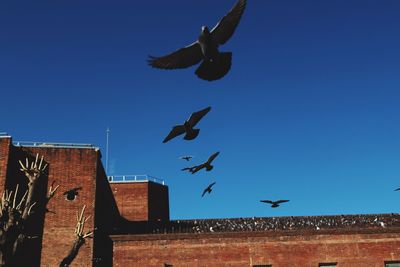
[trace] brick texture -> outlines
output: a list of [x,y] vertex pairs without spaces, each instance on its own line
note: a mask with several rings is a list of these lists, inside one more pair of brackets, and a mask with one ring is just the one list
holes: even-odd
[[[43,200],[49,186],[53,183],[60,186],[56,194],[47,205],[48,212],[44,213],[36,212],[30,226],[39,238],[30,241],[30,253],[23,256],[23,263],[29,262],[29,266],[58,266],[62,259],[69,253],[75,237],[74,233],[77,213],[86,204],[86,216],[91,216],[84,226],[86,230],[97,228],[93,239],[86,239],[86,244],[82,246],[71,266],[111,266],[112,258],[111,251],[111,242],[107,235],[112,230],[112,226],[119,216],[107,179],[102,168],[99,149],[91,148],[27,147],[15,147],[0,137],[0,174],[1,182],[5,182],[8,189],[13,190],[18,183],[22,191],[27,189],[27,179],[19,170],[18,160],[24,161],[26,157],[32,161],[37,153],[44,158],[48,165],[47,172],[40,178],[36,198],[39,204]],[[69,202],[62,193],[74,188],[80,188],[75,199]],[[95,202],[104,208],[95,213]],[[104,248],[108,245],[108,254],[104,252]],[[4,179],[4,172],[8,173]],[[95,254],[95,246],[98,252]]]
[[337,262],[337,267],[383,267],[385,261],[400,259],[400,243],[399,228],[396,233],[344,234],[325,235],[317,234],[302,234],[286,236],[284,232],[270,236],[259,233],[255,235],[251,233],[207,234],[197,234],[161,235],[152,236],[146,235],[139,236],[123,237],[114,236],[114,266],[160,267],[165,263],[178,267],[216,267],[229,266],[242,267],[265,264],[270,264],[274,267],[318,267],[319,263]]
[[169,210],[168,187],[149,181],[143,182],[121,183],[111,183],[111,187],[120,212],[121,216],[130,221],[165,221],[169,220]]
[[[317,267],[319,263],[337,262],[337,267],[383,267],[385,261],[400,260],[400,226],[396,223],[391,224],[387,221],[384,227],[369,223],[364,227],[347,227],[313,230],[307,229],[239,231],[227,232],[233,224],[248,223],[254,222],[250,220],[228,220],[228,228],[211,229],[221,222],[215,221],[196,223],[196,220],[179,222],[169,221],[169,199],[167,186],[151,182],[109,183],[102,165],[100,151],[94,148],[28,147],[16,147],[11,144],[11,138],[3,137],[0,140],[0,188],[14,189],[16,184],[20,184],[20,192],[27,188],[27,179],[19,170],[18,160],[34,159],[36,153],[43,155],[49,167],[47,171],[41,178],[36,197],[39,201],[43,199],[50,184],[61,185],[56,195],[48,205],[48,212],[37,211],[35,221],[30,226],[39,238],[30,241],[31,250],[20,258],[26,263],[19,266],[58,266],[63,257],[67,255],[73,243],[77,212],[86,204],[86,215],[92,215],[86,225],[86,229],[96,229],[94,236],[83,245],[71,266],[163,267],[165,263],[176,267],[220,267],[224,266],[241,267],[270,264],[274,267]],[[78,194],[75,200],[69,201],[64,197],[63,192],[79,187]],[[393,214],[389,216],[378,216],[379,220],[391,220],[398,223],[398,218]],[[207,229],[197,227],[206,225]],[[242,229],[237,224],[235,229]]]
[[[48,172],[47,177],[42,177],[47,179],[46,188],[52,183],[56,185],[60,185],[57,194],[49,203],[47,207],[50,212],[47,212],[44,219],[44,227],[42,245],[40,266],[58,266],[61,261],[68,253],[73,243],[77,212],[86,204],[86,215],[91,217],[85,224],[86,229],[94,229],[94,216],[96,169],[96,165],[98,157],[98,152],[94,149],[33,148],[19,148],[25,153],[32,156],[38,153],[43,156],[48,164]],[[87,239],[86,245],[82,246],[72,266],[92,266],[93,244],[93,239]],[[83,187],[78,192],[75,200],[68,202],[62,193],[77,187]],[[18,159],[13,159],[13,161],[18,161]]]
[[3,191],[5,186],[6,177],[7,169],[9,154],[10,146],[11,142],[11,138],[9,137],[0,137],[0,187],[1,191]]

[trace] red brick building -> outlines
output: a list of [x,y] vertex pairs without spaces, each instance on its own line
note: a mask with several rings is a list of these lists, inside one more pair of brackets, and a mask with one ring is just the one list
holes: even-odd
[[[243,267],[247,266],[302,267],[334,266],[343,267],[400,267],[400,214],[318,216],[306,217],[286,217],[191,220],[170,220],[169,213],[168,187],[161,181],[148,177],[123,177],[126,179],[107,178],[103,168],[99,149],[90,145],[44,143],[24,143],[12,142],[11,137],[4,135],[0,137],[0,187],[14,189],[16,184],[26,185],[26,178],[19,170],[18,160],[32,158],[38,153],[43,156],[48,166],[48,172],[41,178],[42,195],[53,182],[60,185],[57,195],[49,202],[48,211],[37,225],[40,236],[35,242],[33,252],[25,257],[31,266],[58,266],[63,257],[67,255],[74,238],[74,231],[77,211],[86,205],[86,214],[92,216],[87,223],[87,229],[95,229],[94,238],[88,239],[71,266],[116,266],[161,267],[166,266],[209,267],[228,266]],[[68,199],[62,193],[81,186],[75,198]]]

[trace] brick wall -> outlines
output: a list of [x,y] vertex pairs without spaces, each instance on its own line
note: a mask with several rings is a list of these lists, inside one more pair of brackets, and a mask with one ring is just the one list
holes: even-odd
[[169,211],[168,188],[167,186],[148,181],[142,182],[134,182],[122,183],[115,182],[110,184],[121,216],[130,221],[169,220]]
[[0,188],[2,192],[3,190],[5,185],[7,169],[7,165],[9,156],[9,152],[11,143],[11,138],[9,137],[0,137]]
[[[48,187],[53,183],[60,186],[54,198],[52,198],[47,207],[48,212],[42,212],[37,208],[32,220],[29,224],[33,231],[39,238],[34,239],[28,244],[30,252],[23,256],[23,262],[29,262],[30,266],[58,266],[62,259],[67,255],[71,248],[73,243],[77,212],[86,204],[86,215],[92,216],[85,225],[86,229],[94,229],[94,207],[95,185],[97,174],[96,165],[99,158],[99,150],[91,148],[90,149],[66,148],[37,147],[18,147],[10,146],[7,169],[6,187],[13,191],[16,184],[20,184],[20,193],[27,189],[27,179],[19,170],[18,160],[25,161],[26,156],[32,161],[37,153],[44,158],[48,166],[46,173],[40,178],[37,188],[36,198],[40,204],[46,194]],[[93,244],[93,239],[88,239],[85,245],[81,247],[78,255],[71,266],[92,266]],[[71,201],[67,201],[62,193],[75,187],[81,187],[75,200]],[[0,164],[0,171],[4,173],[4,168]]]
[[[47,180],[47,188],[54,181],[55,185],[60,185],[57,194],[49,203],[47,207],[50,212],[45,213],[44,227],[41,256],[41,266],[58,266],[61,260],[67,255],[71,248],[73,243],[77,212],[86,204],[86,210],[85,215],[92,217],[84,224],[87,230],[94,228],[94,215],[96,171],[99,153],[96,149],[46,148],[22,148],[26,153],[34,155],[38,153],[44,157],[49,166]],[[93,244],[93,239],[87,239],[86,244],[82,246],[72,266],[92,266]],[[69,190],[78,187],[83,187],[78,192],[75,200],[71,201],[66,200],[63,193]]]
[[144,235],[140,236],[114,236],[114,266],[161,267],[165,263],[177,267],[220,267],[224,266],[243,267],[260,264],[270,264],[274,267],[318,267],[318,263],[338,262],[337,267],[383,267],[386,260],[400,260],[400,229],[391,232],[381,233],[375,230],[370,232],[357,232],[342,234],[306,234],[302,233],[287,235],[283,232],[275,232],[273,236],[266,233],[185,234]]

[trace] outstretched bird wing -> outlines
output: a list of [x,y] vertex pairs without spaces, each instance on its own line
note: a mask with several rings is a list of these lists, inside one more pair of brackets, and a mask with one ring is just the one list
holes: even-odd
[[274,202],[277,204],[284,203],[286,202],[289,202],[289,200],[279,200]]
[[207,187],[211,189],[216,183],[217,182],[214,182],[212,183]]
[[260,200],[260,202],[271,204],[274,204],[274,202],[270,200]]
[[181,135],[181,134],[185,133],[185,129],[183,125],[176,125],[178,126],[174,126],[168,135],[163,141],[163,143],[165,143],[174,138],[177,136]]
[[197,112],[192,113],[188,120],[189,125],[192,127],[193,127],[208,113],[211,109],[211,107],[208,107],[204,109]]
[[197,166],[194,166],[190,167],[186,167],[180,170],[184,171],[187,171],[192,172],[194,168],[198,167]]
[[193,174],[199,171],[205,167],[205,164],[204,163],[196,166],[191,167],[193,168],[191,171],[192,175]]
[[211,163],[219,154],[221,152],[217,152],[215,153],[209,157],[209,160],[208,158],[207,163]]
[[186,68],[196,64],[200,62],[203,58],[201,49],[200,45],[196,42],[195,42],[190,45],[186,47],[180,49],[166,56],[158,57],[149,56],[148,63],[152,67],[164,69],[171,69]]
[[206,193],[207,192],[209,191],[209,187],[207,187],[207,188],[203,190],[202,196],[203,198]]
[[223,44],[227,42],[233,34],[236,28],[240,21],[242,15],[246,6],[246,0],[238,0],[238,1],[235,5],[228,13],[228,14],[223,17],[211,31],[211,34],[215,42],[219,44]]

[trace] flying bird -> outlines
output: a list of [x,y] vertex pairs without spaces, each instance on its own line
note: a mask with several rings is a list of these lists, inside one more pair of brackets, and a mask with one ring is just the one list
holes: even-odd
[[220,152],[217,152],[215,153],[209,157],[207,161],[199,165],[194,166],[182,169],[183,171],[186,170],[187,170],[193,174],[204,168],[206,168],[206,171],[211,171],[213,169],[213,165],[211,165],[212,161],[218,156]]
[[183,125],[178,125],[174,126],[168,135],[163,141],[163,143],[165,143],[174,138],[180,135],[185,133],[184,139],[187,140],[191,140],[195,139],[198,135],[200,131],[200,129],[194,129],[195,125],[211,110],[211,106],[197,112],[192,113],[189,118],[185,121]]
[[78,191],[83,189],[81,188],[83,187],[77,187],[72,189],[71,189],[63,193],[64,196],[65,194],[65,198],[70,201],[74,200],[79,193]]
[[393,191],[400,191],[400,188],[398,188]]
[[215,25],[213,29],[209,30],[207,26],[202,26],[200,35],[195,42],[168,55],[160,57],[149,56],[148,62],[151,67],[163,69],[175,69],[186,68],[199,63],[202,62],[195,72],[195,73],[199,78],[210,81],[216,80],[221,78],[227,74],[231,67],[232,53],[230,52],[219,52],[219,45],[223,45],[230,39],[239,23],[246,6],[246,0],[238,0],[231,10]]
[[212,188],[216,182],[214,182],[209,185],[208,186],[206,189],[205,188],[202,194],[202,196],[203,198],[206,193],[210,194],[212,192]]
[[187,161],[190,161],[193,157],[194,156],[182,156],[179,158]]
[[284,203],[290,201],[288,200],[280,200],[276,201],[266,200],[260,200],[260,202],[271,204],[271,208],[275,208],[279,207],[281,203]]

